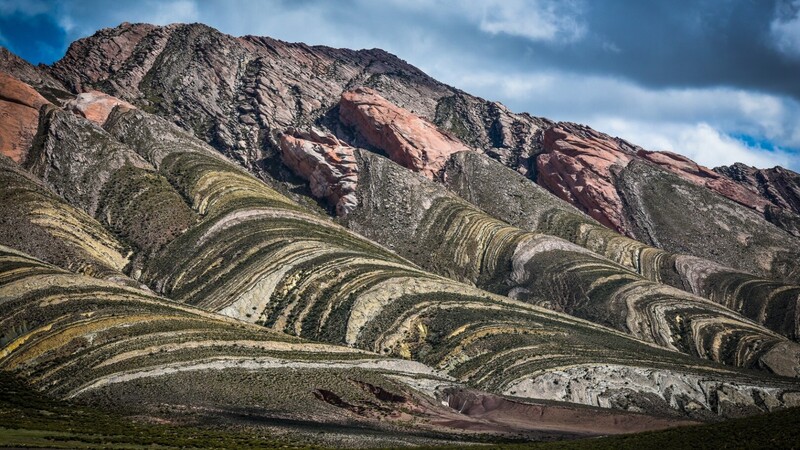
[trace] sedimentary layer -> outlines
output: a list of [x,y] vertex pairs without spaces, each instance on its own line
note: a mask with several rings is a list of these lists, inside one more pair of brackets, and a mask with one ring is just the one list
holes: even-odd
[[[513,386],[570,365],[593,372],[611,361],[622,366],[645,368],[650,373],[682,373],[681,378],[693,372],[719,380],[714,390],[742,375],[668,350],[662,350],[605,328],[424,272],[406,260],[333,223],[330,219],[308,212],[234,166],[192,148],[203,146],[188,136],[152,139],[175,130],[159,119],[139,111],[113,113],[106,127],[110,133],[143,154],[182,194],[203,219],[146,264],[141,280],[174,299],[284,332],[324,342],[337,343],[423,362],[471,385],[494,393],[520,393]],[[656,387],[648,381],[646,385],[629,387],[626,394],[616,388],[581,400],[592,405],[642,405]],[[663,391],[659,405],[669,404],[667,391]]]

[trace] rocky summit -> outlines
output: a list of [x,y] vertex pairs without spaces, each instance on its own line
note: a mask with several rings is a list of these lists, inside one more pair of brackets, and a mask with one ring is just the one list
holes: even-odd
[[676,153],[648,149],[579,124],[535,117],[449,87],[383,50],[350,50],[288,43],[266,37],[232,37],[201,24],[160,26],[124,23],[73,43],[61,61],[35,67],[2,48],[0,59],[0,369],[44,409],[98,412],[143,426],[223,435],[241,444],[241,436],[267,436],[279,445],[357,447],[521,442],[594,437],[721,422],[800,407],[800,175],[784,168],[760,169],[740,164],[710,169]]

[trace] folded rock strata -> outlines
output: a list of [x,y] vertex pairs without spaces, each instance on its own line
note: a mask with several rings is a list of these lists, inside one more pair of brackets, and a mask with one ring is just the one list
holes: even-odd
[[635,271],[646,279],[688,291],[721,304],[795,341],[800,337],[800,318],[798,311],[800,304],[800,286],[757,277],[742,271],[723,266],[707,259],[667,252],[616,233],[585,216],[570,205],[555,199],[540,187],[495,161],[473,152],[463,152],[453,156],[448,163],[444,178],[449,189],[494,217],[522,229],[560,237]]
[[362,203],[345,218],[349,227],[374,240],[390,247],[427,270],[498,293],[563,312],[626,332],[637,338],[670,349],[733,366],[756,368],[763,367],[785,376],[800,376],[800,344],[794,343],[724,307],[674,288],[646,280],[628,269],[567,241],[551,236],[526,232],[492,217],[446,190],[443,186],[422,179],[382,157],[363,151],[358,153],[361,178],[358,195]]
[[85,213],[65,203],[46,188],[30,174],[6,157],[0,156],[0,234],[4,245],[12,246],[42,260],[74,272],[105,279],[133,283],[122,272],[129,261],[127,249],[109,232]]
[[[734,380],[713,373],[723,369],[673,352],[661,350],[604,328],[423,272],[411,263],[324,218],[309,213],[227,162],[190,149],[201,144],[186,136],[187,145],[167,144],[155,137],[174,130],[159,119],[139,111],[113,113],[106,126],[109,132],[145,155],[159,155],[160,162],[150,159],[204,219],[180,236],[146,264],[141,278],[155,289],[174,299],[292,334],[331,343],[341,343],[371,351],[407,357],[435,367],[478,388],[501,394],[517,392],[509,387],[526,379],[532,380],[565,364],[577,364],[593,372],[611,358],[623,366],[649,367],[661,374],[670,363],[683,368],[674,373],[700,372],[720,382],[714,390]],[[660,389],[648,385],[628,387],[629,395],[615,389],[586,400],[592,406],[605,402],[596,398],[626,398],[626,408],[645,400],[636,393]],[[547,358],[532,358],[529,347]]]
[[[638,240],[674,253],[683,253],[703,258],[756,275],[793,282],[800,280],[800,273],[791,259],[797,260],[800,250],[796,229],[800,219],[793,211],[780,208],[743,186],[682,156],[667,152],[650,152],[577,124],[560,123],[544,131],[543,152],[537,158],[537,182],[563,199],[575,205],[605,225]],[[684,211],[699,211],[703,213],[686,216]]]
[[[78,401],[171,420],[187,405],[192,405],[192,416],[227,421],[243,408],[264,418],[289,418],[338,423],[342,418],[379,430],[381,421],[400,423],[412,421],[425,430],[449,431],[434,423],[460,416],[436,401],[438,385],[444,390],[460,385],[420,363],[383,358],[375,354],[338,346],[308,342],[159,298],[142,291],[75,274],[45,264],[0,245],[0,304],[6,313],[0,321],[0,368],[23,376],[50,396]],[[314,393],[321,387],[339,399],[339,405],[319,400]],[[395,396],[383,399],[360,386],[370,386]]]

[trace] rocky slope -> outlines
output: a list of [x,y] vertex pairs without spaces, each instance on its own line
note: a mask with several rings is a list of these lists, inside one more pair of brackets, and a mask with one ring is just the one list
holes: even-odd
[[714,168],[715,172],[723,175],[756,193],[772,204],[765,207],[765,213],[774,224],[781,220],[787,220],[791,222],[780,226],[790,231],[795,235],[799,235],[795,217],[789,214],[787,219],[786,210],[796,214],[800,214],[800,174],[791,171],[780,167],[769,169],[758,169],[739,163],[730,166],[725,166]]
[[[603,229],[594,222],[537,190],[535,186],[475,152],[462,152],[451,157],[443,181],[459,193],[502,220],[519,224],[522,228],[562,237],[635,270],[650,280],[671,285],[719,302],[793,339],[798,337],[798,307],[800,286],[750,276],[745,270],[756,273],[780,273],[790,280],[796,279],[797,264],[793,259],[793,240],[749,212],[652,165],[632,159],[633,151],[618,141],[606,140],[604,145],[621,155],[626,153],[625,166],[613,161],[610,165],[579,155],[603,136],[581,127],[583,140],[575,138],[560,147],[572,161],[582,160],[586,168],[573,171],[583,176],[598,173],[598,168],[616,167],[614,179],[631,183],[623,189],[637,214],[627,223],[645,223],[650,237],[656,235],[673,243],[664,248],[677,247],[678,252],[686,249],[684,236],[707,235],[707,240],[720,244],[697,253],[709,253],[714,259],[735,262],[736,268],[730,268],[707,259],[661,250]],[[368,126],[355,127],[355,132],[380,128],[386,133],[405,134],[394,123],[410,123],[410,112],[395,106],[390,115],[374,112]],[[668,208],[676,204],[693,206],[702,211],[716,210],[720,214],[696,218],[683,225],[676,222],[686,217]],[[401,155],[402,147],[391,151],[376,147],[405,167],[422,171]],[[377,239],[390,237],[383,231],[387,224],[378,225],[372,234],[368,225],[361,223],[358,229]],[[566,134],[549,130],[545,134],[546,140],[565,138]],[[617,196],[614,185],[607,181],[604,195]],[[475,162],[480,161],[488,170],[473,162],[467,170],[462,163],[466,159]],[[418,224],[412,221],[401,226],[400,230],[414,229]],[[437,237],[428,237],[432,242],[421,247],[438,246]],[[595,178],[588,187],[603,186],[603,182]],[[670,200],[661,200],[660,196],[672,189]],[[417,145],[424,149],[429,144],[422,138]],[[731,231],[735,231],[738,241],[730,242],[722,238],[733,239]],[[499,192],[509,201],[497,202]],[[744,234],[751,229],[762,230],[757,234]],[[450,271],[448,260],[438,262]],[[614,203],[600,201],[602,194],[594,199],[605,205]],[[480,257],[471,260],[480,267]],[[585,185],[575,191],[586,193]],[[416,242],[405,250],[413,252]],[[428,207],[424,205],[418,211],[425,211]],[[568,153],[580,156],[575,160]],[[382,145],[392,145],[392,139]],[[381,223],[377,215],[372,220]],[[476,242],[474,237],[465,242]]]
[[[422,272],[410,263],[321,217],[310,213],[218,156],[202,144],[157,118],[140,111],[116,109],[105,125],[110,135],[79,120],[50,121],[48,132],[66,136],[81,130],[100,155],[123,146],[152,164],[182,195],[202,220],[174,239],[153,257],[144,259],[140,280],[171,298],[280,331],[330,343],[343,343],[373,352],[407,357],[431,365],[466,383],[494,393],[586,403],[590,405],[623,408],[645,408],[653,412],[671,409],[676,392],[659,387],[661,377],[670,377],[686,385],[680,395],[688,395],[700,406],[678,407],[681,413],[700,418],[709,413],[731,415],[733,410],[711,406],[707,392],[734,389],[753,389],[756,383],[733,373],[715,374],[711,366],[700,369],[697,362],[681,361],[679,354],[664,353],[604,329]],[[591,384],[564,391],[547,387],[552,379],[570,385],[579,372],[562,372],[563,357],[581,366],[580,373],[596,377],[639,373],[637,381],[622,390],[614,384],[600,389]],[[61,174],[43,173],[48,182],[64,182],[77,190],[96,184],[79,175],[65,182]],[[526,349],[536,345],[536,354],[555,352],[553,356],[533,363]],[[617,362],[610,372],[597,373],[609,360]],[[113,162],[101,170],[122,172]],[[700,377],[718,380],[699,387]],[[135,222],[125,222],[129,230],[141,227]],[[498,372],[496,367],[517,367]],[[64,173],[75,172],[64,164]],[[509,345],[520,350],[509,353]]]
[[569,205],[550,196],[548,192],[498,163],[473,152],[455,154],[448,163],[445,174],[446,187],[494,217],[522,229],[559,237],[569,241],[634,271],[648,280],[678,288],[719,303],[793,340],[798,340],[800,323],[797,311],[800,300],[800,286],[762,278],[694,256],[671,253],[645,244],[614,232],[587,217]]
[[[375,352],[406,357],[437,367],[455,378],[491,392],[527,397],[569,400],[601,406],[639,405],[653,388],[664,396],[651,377],[665,376],[662,358],[680,359],[679,354],[667,355],[604,329],[426,273],[409,262],[326,219],[304,211],[299,206],[233,166],[205,152],[193,150],[203,145],[156,118],[140,111],[116,112],[106,124],[107,131],[142,154],[186,197],[203,220],[176,239],[146,265],[140,279],[171,298],[302,337],[334,343],[342,343]],[[632,373],[633,367],[650,367],[647,377],[627,386],[625,395],[614,385],[593,393],[589,385],[578,391],[550,391],[541,380],[556,377],[563,383],[576,372],[561,373],[562,357],[581,365],[583,373],[595,373],[601,360],[617,360],[615,373]],[[536,346],[536,354],[558,353],[534,362],[526,349]],[[670,370],[671,376],[693,380],[693,376]],[[617,350],[629,345],[640,346],[638,350]]]
[[[552,236],[526,232],[495,219],[436,184],[417,178],[406,170],[379,156],[352,149],[358,163],[359,181],[356,192],[360,200],[359,205],[347,215],[345,223],[350,228],[393,249],[426,269],[500,294],[567,313],[626,332],[638,338],[674,350],[740,367],[765,367],[789,377],[800,373],[800,346],[776,335],[725,308],[673,288],[647,281],[625,268],[575,245]],[[732,347],[725,349],[719,346],[723,343]]]
[[230,37],[203,25],[124,24],[73,43],[64,59],[49,67],[33,67],[6,51],[0,52],[0,112],[0,145],[0,218],[0,368],[16,373],[50,396],[100,403],[103,407],[160,420],[201,420],[286,431],[327,424],[335,430],[328,444],[444,443],[465,429],[478,441],[490,435],[536,439],[628,432],[775,410],[800,404],[800,307],[797,179],[792,172],[741,167],[706,169],[679,155],[651,152],[583,126],[520,114],[444,85],[382,50],[355,51],[288,43],[260,37]]
[[[513,114],[501,105],[479,99],[442,84],[397,58],[378,50],[354,51],[287,43],[256,37],[233,38],[201,25],[172,25],[165,27],[125,24],[74,43],[64,58],[53,66],[49,74],[80,93],[97,88],[151,112],[163,115],[241,163],[263,179],[287,180],[288,174],[277,164],[279,137],[289,125],[303,128],[314,123],[353,143],[375,145],[380,134],[360,133],[361,141],[348,130],[351,121],[341,121],[340,95],[351,88],[367,87],[389,102],[439,126],[468,146],[528,176],[612,228],[666,250],[704,258],[756,275],[789,280],[798,278],[788,262],[799,255],[800,239],[782,237],[786,230],[793,233],[800,218],[794,211],[772,206],[761,211],[764,202],[723,177],[708,183],[696,174],[710,170],[684,170],[694,163],[653,156],[632,144],[571,123],[557,123],[523,114]],[[680,200],[685,203],[699,192],[707,193],[696,208],[712,208],[705,221],[688,230],[673,214],[656,214],[652,190],[668,189],[680,196],[682,191],[660,175],[673,172],[692,184],[700,179],[702,188]],[[663,168],[657,180],[642,187],[642,165]],[[440,156],[431,156],[432,168],[418,167],[423,172],[436,172]],[[407,156],[419,166],[427,156],[418,153]],[[743,203],[734,207],[720,198],[726,196]],[[454,149],[457,143],[431,146]],[[624,170],[630,161],[637,161],[631,170]],[[427,130],[426,139],[440,132]],[[717,233],[727,227],[738,232]],[[763,257],[759,245],[771,254]],[[755,206],[752,215],[745,211]]]

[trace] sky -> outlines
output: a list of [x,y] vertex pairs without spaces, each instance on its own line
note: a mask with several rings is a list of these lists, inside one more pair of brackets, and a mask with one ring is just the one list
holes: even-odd
[[800,0],[340,0],[336,1],[282,0],[75,0],[0,0],[0,44],[33,63],[51,63],[63,56],[70,42],[126,21],[155,23],[202,22],[231,35],[262,35],[293,42],[352,48],[381,48],[395,54],[439,80],[486,99],[500,101],[514,111],[584,124],[652,150],[672,150],[710,167],[741,162],[763,168],[779,165],[800,171]]

